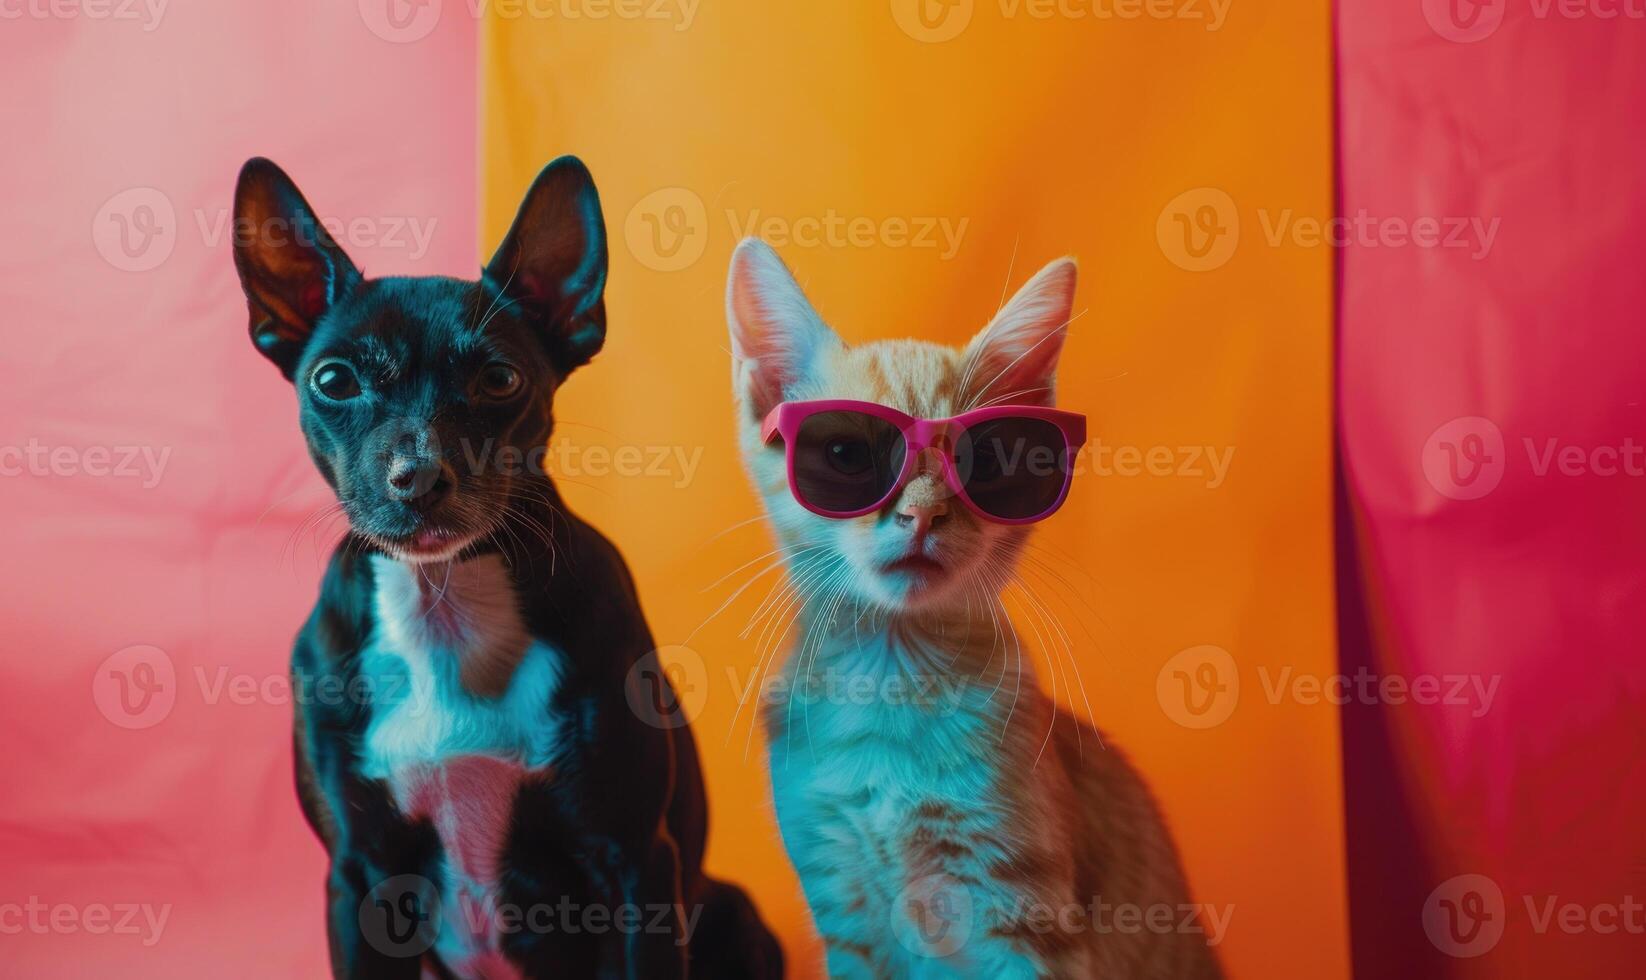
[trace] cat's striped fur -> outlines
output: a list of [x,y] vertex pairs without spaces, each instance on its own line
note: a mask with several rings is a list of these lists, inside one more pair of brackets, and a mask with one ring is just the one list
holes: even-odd
[[[826,520],[801,509],[787,490],[782,447],[759,442],[759,421],[777,401],[841,397],[882,403],[919,417],[946,417],[985,403],[1048,404],[1074,291],[1074,263],[1054,262],[1027,284],[968,347],[961,350],[912,340],[846,346],[817,316],[776,254],[752,239],[734,254],[728,298],[743,450],[802,598],[797,643],[781,669],[789,695],[766,704],[772,783],[782,833],[825,945],[829,974],[840,977],[1215,978],[1221,975],[1208,942],[1206,917],[1195,916],[1174,844],[1143,781],[1111,744],[1042,693],[998,596],[1024,544],[1026,530],[979,521],[961,506],[944,507],[945,489],[936,474],[918,475],[886,511],[851,520]],[[911,532],[946,571],[936,583],[885,572],[886,561],[909,549]],[[1118,907],[1134,909],[1167,928],[1116,929]],[[939,516],[909,527],[892,518],[904,511]]]

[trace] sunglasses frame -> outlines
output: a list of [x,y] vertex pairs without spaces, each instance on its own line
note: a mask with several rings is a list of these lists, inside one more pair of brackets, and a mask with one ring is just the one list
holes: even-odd
[[[784,441],[785,465],[791,494],[804,509],[823,517],[846,520],[879,511],[898,496],[910,480],[926,450],[933,449],[940,460],[943,478],[951,493],[975,515],[990,522],[1009,525],[1025,525],[1044,520],[1060,508],[1068,496],[1073,479],[1074,461],[1086,439],[1086,417],[1081,414],[1042,406],[998,405],[976,409],[943,419],[919,419],[879,403],[839,399],[784,401],[769,411],[761,426],[762,443],[769,445],[776,436]],[[1003,417],[1038,419],[1055,425],[1062,433],[1070,462],[1056,500],[1042,512],[1025,518],[1004,518],[988,513],[971,500],[957,472],[953,442],[943,438],[953,431],[960,431],[972,425]],[[796,482],[794,445],[801,426],[810,416],[828,412],[858,412],[896,425],[905,440],[905,454],[901,470],[891,484],[889,491],[872,505],[850,511],[831,511],[815,506],[801,496]]]

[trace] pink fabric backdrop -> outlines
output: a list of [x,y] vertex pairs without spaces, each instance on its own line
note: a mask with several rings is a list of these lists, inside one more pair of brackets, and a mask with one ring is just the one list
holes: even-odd
[[[289,388],[252,350],[228,254],[228,204],[238,163],[257,152],[287,165],[367,271],[473,274],[475,256],[474,26],[460,5],[397,26],[383,4],[306,0],[262,5],[154,0],[143,6],[11,5],[0,35],[7,231],[0,239],[0,297],[8,326],[0,357],[0,595],[5,613],[0,700],[0,961],[17,976],[319,975],[322,855],[299,818],[290,785],[286,643],[312,601],[326,534],[303,521],[329,500],[303,453]],[[1624,976],[1646,964],[1640,933],[1596,933],[1646,894],[1646,686],[1639,668],[1646,513],[1646,367],[1639,241],[1646,212],[1639,162],[1646,147],[1646,23],[1556,3],[1341,0],[1343,213],[1370,223],[1344,251],[1341,390],[1344,469],[1343,648],[1347,671],[1478,685],[1457,704],[1350,703],[1345,709],[1352,906],[1360,976]],[[1427,218],[1444,241],[1463,220],[1462,247],[1419,246],[1413,220]]]
[[7,329],[0,355],[0,581],[5,655],[0,657],[0,971],[10,976],[320,976],[326,968],[321,926],[322,853],[301,821],[290,782],[289,697],[282,686],[290,639],[312,602],[319,564],[314,536],[293,533],[327,498],[303,451],[290,387],[253,350],[229,252],[228,212],[236,170],[248,155],[267,154],[291,170],[322,214],[358,221],[339,237],[371,274],[475,272],[475,26],[460,5],[397,32],[379,17],[384,4],[298,0],[258,4],[186,0],[152,3],[99,19],[124,5],[6,5],[22,15],[0,23],[0,104],[4,105],[5,234],[0,237],[0,303]]
[[[1646,630],[1646,459],[1646,284],[1640,246],[1646,219],[1646,22],[1598,16],[1615,5],[1453,0],[1340,1],[1342,214],[1367,217],[1383,233],[1360,236],[1343,253],[1340,398],[1345,480],[1343,650],[1347,671],[1439,680],[1443,699],[1455,675],[1497,690],[1491,699],[1466,694],[1461,703],[1349,705],[1345,712],[1353,940],[1358,977],[1617,977],[1642,975],[1646,953],[1639,902],[1646,901],[1646,698],[1640,649]],[[1403,241],[1388,219],[1439,219],[1444,240],[1434,248]],[[1446,246],[1456,219],[1479,219],[1457,248]]]

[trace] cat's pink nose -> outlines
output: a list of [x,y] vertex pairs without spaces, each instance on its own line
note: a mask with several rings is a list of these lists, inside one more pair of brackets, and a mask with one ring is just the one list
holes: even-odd
[[948,509],[946,503],[940,499],[929,501],[905,501],[899,507],[895,516],[898,526],[911,528],[917,537],[924,535],[947,519]]

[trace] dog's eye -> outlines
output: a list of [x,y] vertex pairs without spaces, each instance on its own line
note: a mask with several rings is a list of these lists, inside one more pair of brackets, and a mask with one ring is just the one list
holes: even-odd
[[479,392],[486,397],[495,400],[507,399],[518,393],[524,382],[519,372],[510,365],[495,361],[485,367],[480,373],[477,384]]
[[323,398],[330,401],[345,401],[361,395],[361,388],[358,378],[351,367],[342,361],[332,360],[322,362],[311,375],[311,387]]

